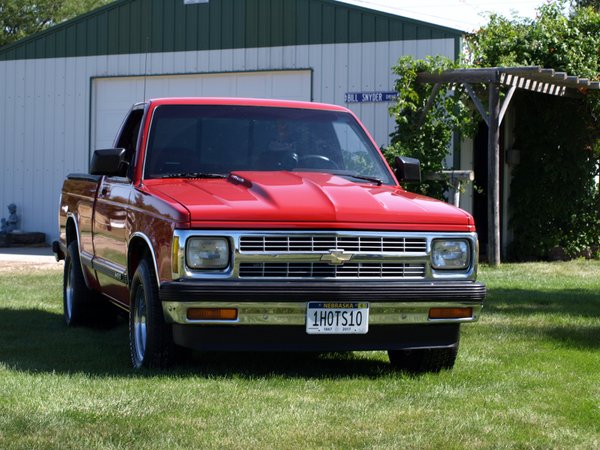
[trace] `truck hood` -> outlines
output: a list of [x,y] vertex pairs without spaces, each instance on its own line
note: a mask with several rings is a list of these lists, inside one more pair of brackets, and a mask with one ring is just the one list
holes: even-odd
[[266,226],[310,226],[317,226],[322,223],[325,228],[336,226],[386,225],[398,230],[441,231],[474,231],[473,218],[464,211],[442,202],[405,191],[398,187],[385,185],[379,186],[368,183],[357,183],[343,177],[321,172],[281,172],[236,172],[226,179],[176,179],[146,180],[145,187],[149,193],[170,198],[179,203],[189,211],[192,227],[220,223],[235,227],[235,223],[262,223]]

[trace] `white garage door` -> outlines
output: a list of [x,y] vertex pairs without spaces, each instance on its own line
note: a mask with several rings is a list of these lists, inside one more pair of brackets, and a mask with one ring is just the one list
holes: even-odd
[[[92,86],[91,150],[112,147],[117,132],[127,112],[132,105],[146,98],[173,97],[246,97],[310,101],[312,88],[311,83],[311,72],[307,70],[292,70],[286,71],[213,74],[160,76],[146,77],[128,77],[94,78]],[[144,83],[146,92],[144,97]]]

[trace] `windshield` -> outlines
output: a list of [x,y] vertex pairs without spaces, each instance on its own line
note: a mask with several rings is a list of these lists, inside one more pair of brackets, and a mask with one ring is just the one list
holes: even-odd
[[271,107],[219,105],[164,105],[158,107],[154,113],[145,164],[145,178],[204,177],[213,178],[236,171],[298,171],[327,172],[367,182],[395,184],[379,153],[352,115],[342,112]]

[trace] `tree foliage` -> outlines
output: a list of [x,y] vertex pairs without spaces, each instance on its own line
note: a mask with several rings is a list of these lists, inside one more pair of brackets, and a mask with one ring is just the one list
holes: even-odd
[[[392,70],[398,77],[395,83],[395,89],[399,93],[398,100],[390,109],[396,121],[397,126],[391,137],[391,145],[386,149],[385,153],[391,165],[396,156],[403,155],[420,159],[424,175],[438,172],[444,169],[443,162],[449,152],[449,145],[456,130],[469,134],[473,126],[472,115],[464,96],[461,92],[452,91],[450,86],[443,86],[435,96],[428,113],[423,113],[433,91],[432,84],[416,83],[418,72],[438,73],[442,71],[457,68],[457,64],[446,58],[440,57],[430,57],[424,60],[416,60],[409,56],[401,58]],[[448,182],[426,180],[416,188],[422,193],[441,199]]]
[[54,25],[108,3],[113,0],[0,0],[0,46],[6,45],[29,35],[34,34]]
[[[600,231],[597,209],[600,202],[595,178],[599,173],[598,161],[600,153],[600,92],[581,89],[578,98],[562,98],[519,90],[513,101],[517,115],[514,147],[521,151],[521,162],[512,172],[509,220],[515,238],[510,257],[518,259],[546,258],[556,247],[569,257],[599,247]],[[462,67],[484,67],[537,65],[593,80],[600,79],[600,12],[589,7],[575,6],[567,16],[565,12],[566,1],[560,0],[541,6],[535,19],[511,18],[493,15],[486,26],[466,38],[466,59]],[[459,88],[453,94],[442,88],[428,114],[421,118],[423,108],[431,92],[431,85],[416,83],[417,73],[424,71],[434,72],[458,67],[457,63],[438,58],[423,60],[402,57],[393,69],[398,78],[396,88],[399,93],[398,102],[391,109],[398,125],[386,154],[391,161],[397,153],[422,159],[424,171],[440,171],[449,148],[453,129],[459,129],[465,138],[473,131],[473,110],[466,107],[470,102]],[[423,192],[439,196],[444,187],[430,183],[421,188]],[[581,5],[595,2],[580,1]]]

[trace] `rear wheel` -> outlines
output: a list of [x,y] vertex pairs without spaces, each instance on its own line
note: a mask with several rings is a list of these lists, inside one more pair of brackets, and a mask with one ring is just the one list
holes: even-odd
[[79,253],[77,241],[72,241],[67,248],[65,259],[63,282],[63,315],[66,326],[93,325],[91,326],[110,327],[116,323],[117,315],[117,310],[99,293],[87,287],[83,274]]
[[447,370],[452,369],[455,363],[458,351],[459,343],[458,341],[453,346],[445,348],[430,348],[402,350],[389,350],[388,353],[391,365],[397,370],[416,374],[430,372],[436,373],[442,370]]
[[72,241],[68,246],[66,251],[63,279],[63,314],[64,320],[67,326],[75,326],[83,324],[89,317],[89,308],[95,293],[87,287],[83,274],[79,255],[77,241]]
[[162,309],[158,295],[158,288],[154,273],[148,260],[144,259],[139,265],[132,279],[130,295],[130,308],[129,329],[131,361],[134,368],[165,368],[172,364],[176,347],[173,343],[171,327],[165,323]]

